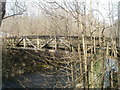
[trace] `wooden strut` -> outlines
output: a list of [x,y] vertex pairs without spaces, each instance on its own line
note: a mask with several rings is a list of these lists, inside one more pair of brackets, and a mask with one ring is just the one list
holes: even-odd
[[15,46],[18,46],[23,39],[24,38],[20,38],[18,42]]
[[61,38],[60,40],[66,47],[70,48],[71,47],[64,42],[62,42],[63,40]]
[[24,37],[23,42],[24,49],[26,46],[26,41]]
[[[6,40],[10,40],[8,42],[12,43],[12,44],[9,45],[8,43],[8,47],[11,48],[13,48],[11,47],[17,48],[21,48],[21,49],[25,48],[29,49],[28,48],[30,49],[31,47],[31,50],[35,50],[34,49],[38,50],[46,48],[46,45],[48,45],[54,40],[56,41],[54,42],[53,42],[55,46],[52,47],[55,47],[55,50],[59,49],[57,48],[61,49],[61,48],[61,46],[62,45],[59,45],[59,48],[58,45],[59,44],[62,44],[64,47],[62,47],[63,48],[65,48],[61,50],[65,50],[66,46],[71,52],[70,48],[71,50],[71,45],[70,45],[66,43],[70,41],[66,41],[66,38],[65,40],[61,39],[64,37],[53,37],[49,39],[50,38],[42,38],[36,37],[38,38],[31,38],[33,37],[29,38],[25,37],[20,38],[20,39],[16,37],[17,38],[9,38]],[[106,45],[102,47],[101,47],[96,43],[99,41],[96,41],[96,37],[93,38],[94,42],[93,46],[90,45],[90,47],[87,46],[89,46],[89,42],[86,41],[86,47],[87,45],[86,52],[91,50],[92,49],[93,49],[95,54],[96,50],[100,49],[104,50],[102,49],[106,49]],[[117,48],[116,43],[114,47],[113,46],[114,50],[115,56],[117,52],[118,55],[118,46]],[[43,40],[50,39],[46,41],[48,42],[43,43],[45,44],[40,43],[40,38],[41,40],[45,39]],[[19,39],[18,42],[17,41],[14,42],[13,39],[14,40],[15,39]],[[35,40],[36,43],[34,44],[32,41],[32,39]],[[110,51],[112,48],[112,46],[110,46],[109,49]],[[83,42],[80,43],[83,43],[84,42],[84,38],[82,36]],[[28,43],[30,46],[30,47],[27,45]],[[83,48],[86,48],[84,46],[83,44]],[[13,46],[13,42],[14,43],[14,46]],[[75,39],[73,40],[78,40],[76,39]],[[16,42],[17,42],[16,44],[15,42]],[[85,38],[86,40],[86,37]]]
[[34,48],[38,48],[27,38],[26,39]]
[[29,44],[33,46],[35,48],[37,47],[27,38],[21,38],[15,46],[18,46],[23,40],[23,46],[26,47],[26,40],[27,40]]
[[39,37],[38,39],[37,37],[37,47],[39,50],[40,46]]
[[50,40],[45,43],[45,44],[40,47],[43,48],[48,44],[54,40],[54,38],[51,38]]

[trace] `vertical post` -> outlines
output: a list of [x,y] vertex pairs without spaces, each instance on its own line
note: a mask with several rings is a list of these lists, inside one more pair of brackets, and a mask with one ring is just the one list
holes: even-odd
[[26,41],[24,37],[23,39],[23,43],[24,49],[26,46]]
[[15,47],[15,38],[13,38],[13,47]]
[[12,47],[12,39],[10,37],[10,43]]
[[58,49],[58,37],[56,35],[55,40],[55,53]]
[[40,42],[39,44],[39,38],[37,38],[37,47],[39,50],[39,46]]

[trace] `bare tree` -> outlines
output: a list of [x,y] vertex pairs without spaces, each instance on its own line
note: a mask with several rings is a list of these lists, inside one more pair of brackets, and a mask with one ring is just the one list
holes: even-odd
[[[98,9],[94,9],[92,6],[92,1],[90,0],[90,4],[91,5],[87,6],[86,2],[79,1],[77,0],[72,1],[74,2],[65,1],[60,3],[55,1],[53,2],[42,1],[38,3],[38,2],[33,4],[36,4],[34,5],[40,8],[40,11],[42,8],[42,14],[44,15],[46,22],[41,24],[44,24],[45,31],[49,30],[47,31],[51,32],[47,35],[54,35],[55,37],[54,47],[56,52],[54,53],[53,57],[48,57],[53,59],[53,61],[49,60],[48,58],[43,61],[48,62],[45,64],[49,64],[55,67],[57,74],[62,77],[60,79],[56,76],[57,80],[53,87],[67,88],[65,87],[74,88],[93,88],[97,87],[98,88],[102,88],[106,86],[104,84],[105,80],[104,76],[105,76],[107,71],[110,71],[110,81],[111,87],[114,87],[113,77],[113,73],[110,68],[105,68],[105,61],[110,57],[117,58],[116,55],[117,51],[116,47],[115,40],[112,36],[109,39],[106,34],[105,36],[106,24],[104,18],[102,14]],[[64,55],[61,56],[61,55],[58,51],[62,52],[59,49],[59,45],[61,41],[63,45],[67,47],[67,49],[65,48],[68,52],[64,52]],[[62,35],[70,37],[68,40],[69,41],[62,40],[64,39],[59,39],[59,35]],[[34,30],[34,23],[32,18],[30,21],[29,29],[33,28]],[[103,22],[99,21],[99,16],[101,15],[103,19]],[[75,39],[71,38],[72,36],[76,36],[79,37]],[[109,29],[111,29],[113,32],[114,28],[113,27]],[[50,82],[46,80],[47,84],[51,83]],[[109,20],[113,19],[113,14],[111,19]],[[32,31],[33,34],[36,31]],[[52,72],[52,74],[54,73],[56,72]],[[37,57],[37,56],[38,55],[34,56]],[[94,14],[97,13],[96,15]]]
[[1,25],[2,19],[4,18],[6,10],[5,11],[6,4],[6,0],[2,0],[1,2],[0,0],[0,27]]

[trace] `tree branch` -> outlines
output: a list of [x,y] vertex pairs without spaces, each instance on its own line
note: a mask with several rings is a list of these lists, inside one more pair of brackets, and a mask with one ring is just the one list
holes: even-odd
[[17,13],[19,14],[15,14],[8,16],[2,18],[4,19],[8,19],[6,18],[12,17],[18,15],[22,15],[22,13]]

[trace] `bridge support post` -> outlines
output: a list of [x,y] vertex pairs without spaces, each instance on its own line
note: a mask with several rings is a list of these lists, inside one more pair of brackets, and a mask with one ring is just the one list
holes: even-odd
[[56,38],[55,36],[55,53],[57,51],[59,46],[58,41],[59,41],[57,36]]
[[39,38],[37,38],[37,48],[39,49],[40,48],[39,45],[40,45]]
[[23,42],[24,49],[26,46],[26,41],[24,37]]

